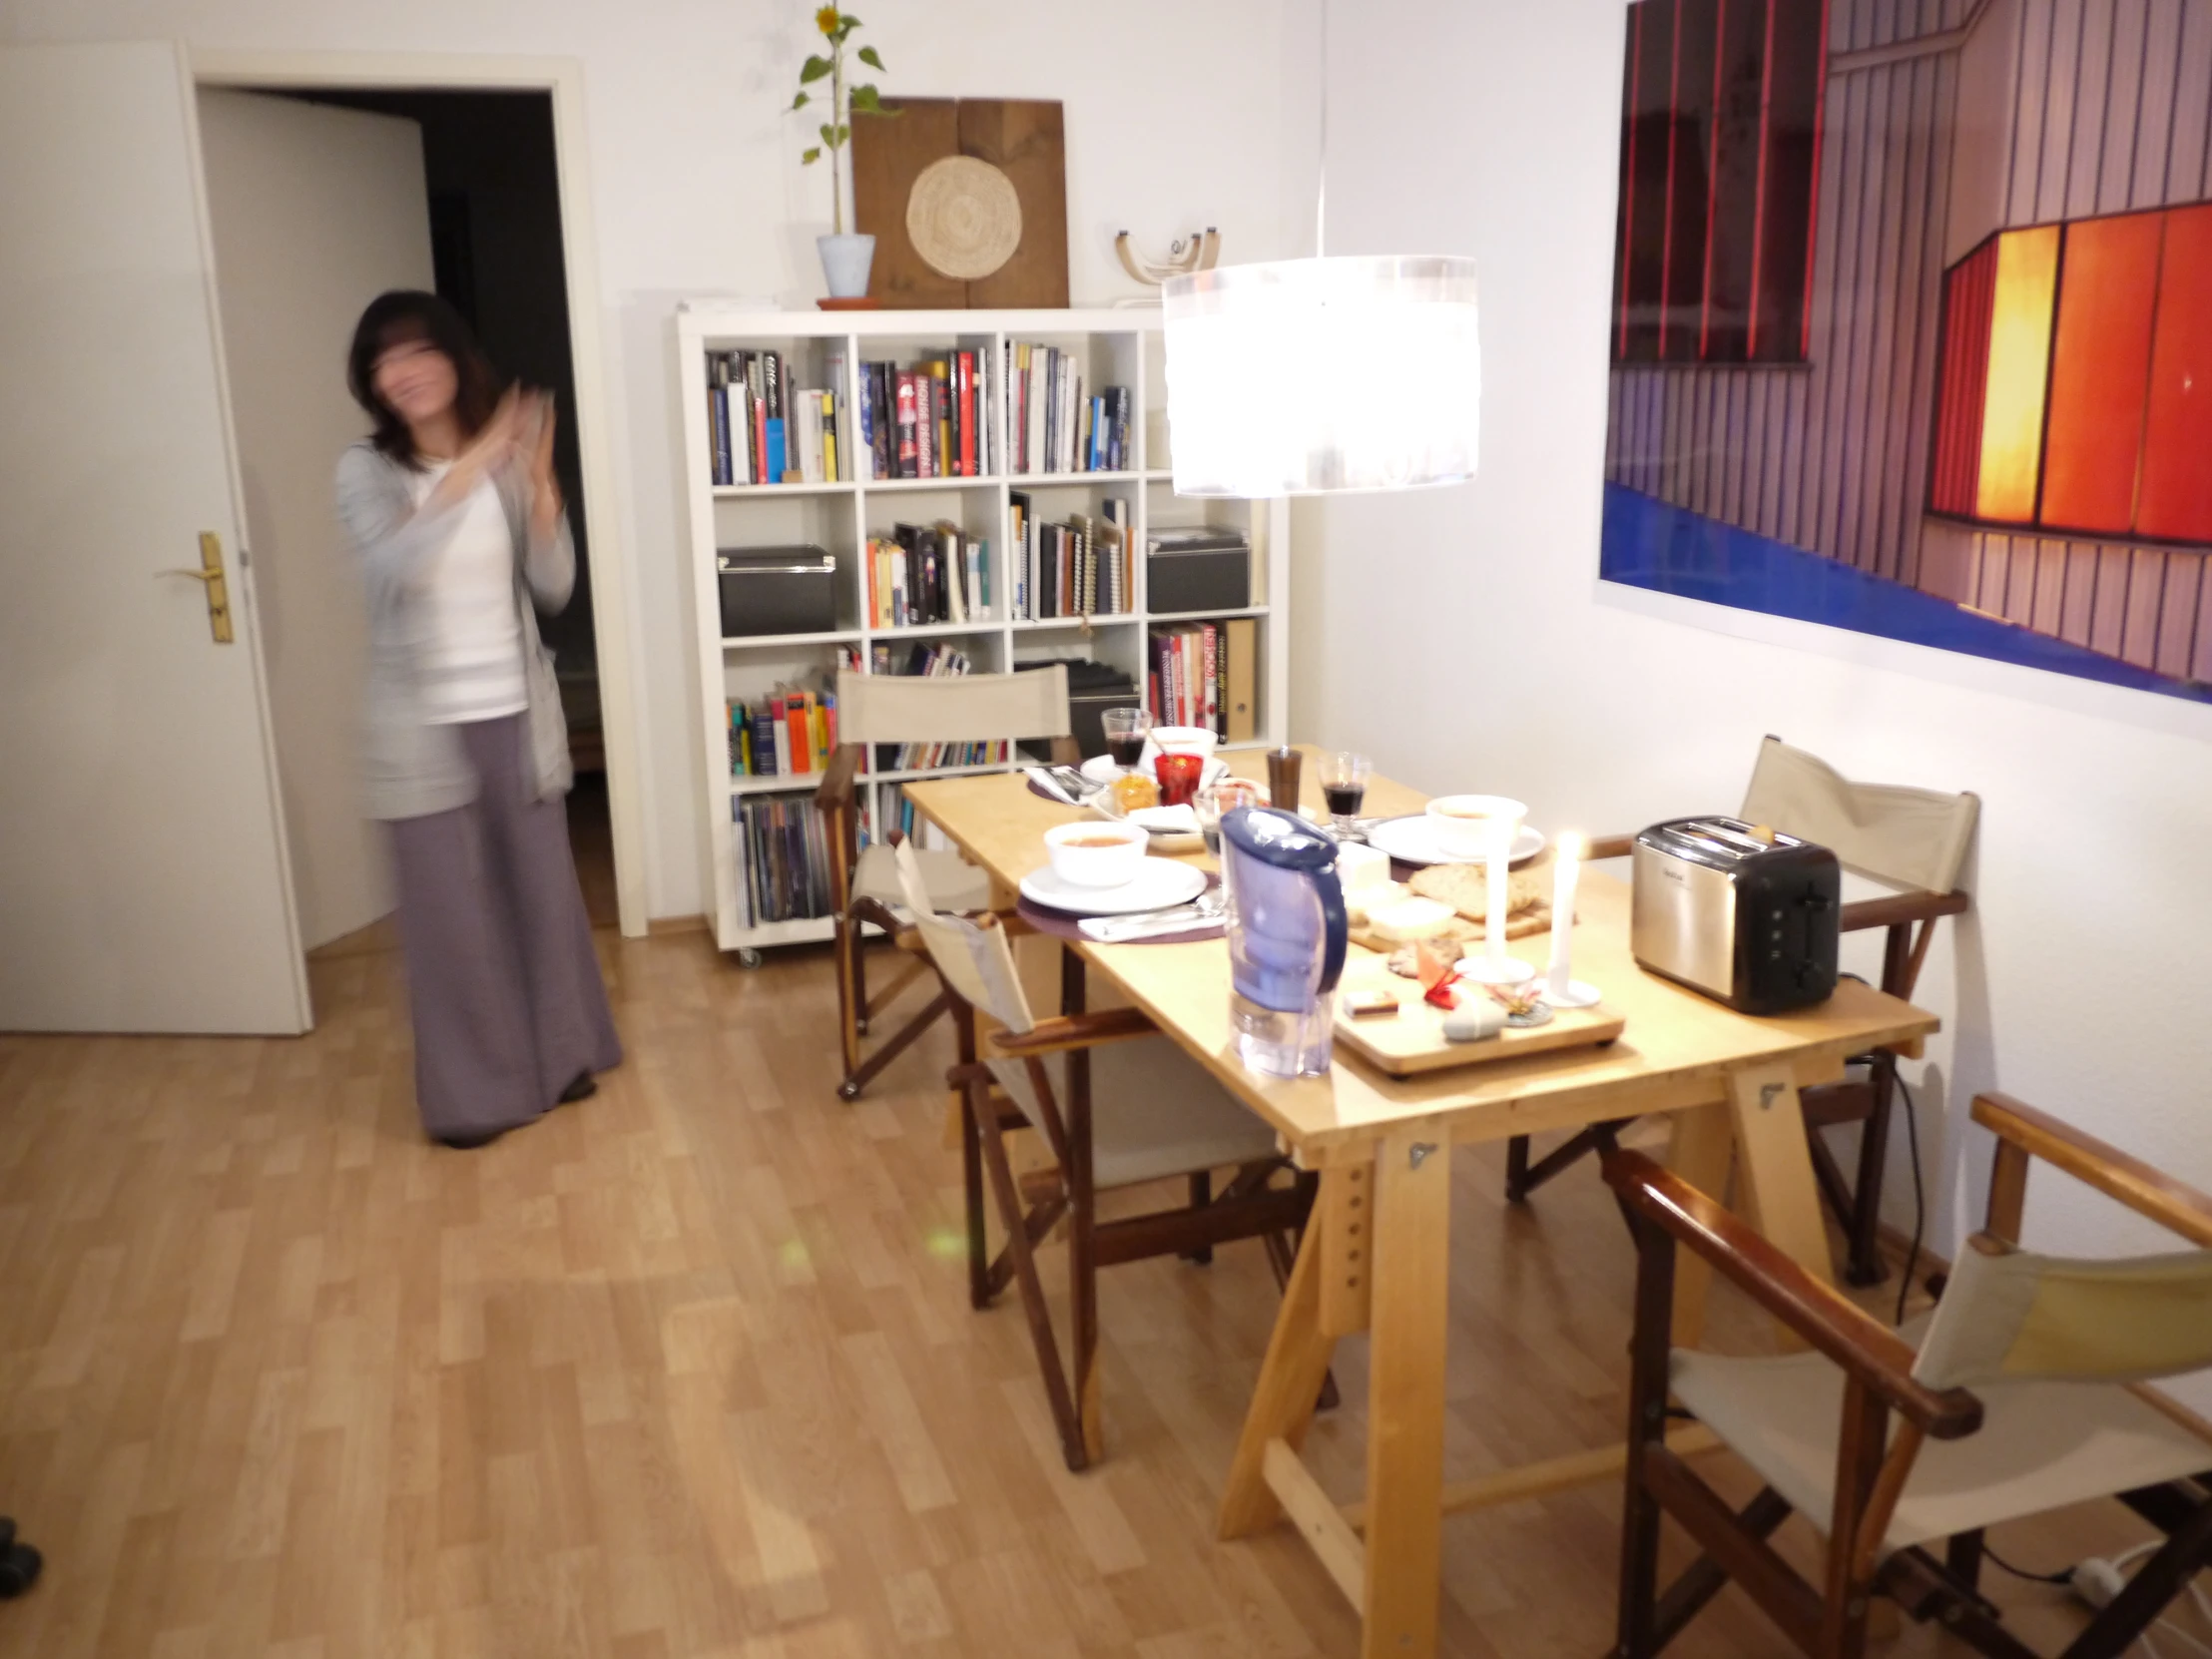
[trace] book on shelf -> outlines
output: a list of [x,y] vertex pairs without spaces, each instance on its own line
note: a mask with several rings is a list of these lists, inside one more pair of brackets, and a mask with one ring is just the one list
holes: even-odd
[[1209,728],[1225,742],[1252,742],[1257,736],[1256,682],[1258,633],[1256,618],[1232,618],[1221,621],[1188,624],[1152,629],[1148,642],[1146,701],[1157,724]]
[[828,917],[834,914],[827,825],[811,797],[802,794],[743,797],[732,802],[739,879],[737,883],[741,925],[748,929],[787,921]]
[[839,469],[837,428],[842,399],[843,359],[832,354],[826,366],[829,388],[807,388],[794,385],[790,363],[777,351],[733,350],[708,353],[708,405],[711,476],[715,485],[844,481]]
[[895,361],[864,361],[859,364],[860,474],[865,479],[908,479],[985,476],[993,466],[986,352],[973,348],[949,348],[906,367]]
[[833,689],[779,684],[768,696],[747,702],[733,700],[729,705],[729,745],[732,777],[780,777],[825,773],[836,748],[836,701]]
[[989,622],[994,616],[988,541],[970,536],[947,520],[931,525],[896,524],[890,535],[869,538],[865,571],[868,626],[872,629]]
[[1087,391],[1073,355],[1039,342],[1010,342],[1006,355],[1004,396],[1012,451],[1010,470],[1017,474],[1072,473],[1128,470],[1134,462],[1131,428],[1134,412],[1130,388],[1111,384]]
[[1130,505],[1126,498],[1107,497],[1097,515],[1074,514],[1056,523],[1038,522],[1031,495],[1019,490],[1009,492],[1008,546],[1012,571],[1012,615],[1015,620],[1038,621],[1064,617],[1125,614],[1133,604],[1133,561]]
[[[872,758],[874,770],[899,772],[1000,764],[1007,760],[1007,744],[1003,741],[875,744]],[[936,677],[962,676],[970,672],[970,661],[964,653],[948,643],[915,641],[909,645],[873,644],[867,669],[870,674]]]

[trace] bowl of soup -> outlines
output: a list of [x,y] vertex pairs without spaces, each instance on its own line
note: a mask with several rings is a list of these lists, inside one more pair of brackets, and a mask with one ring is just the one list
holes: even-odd
[[1053,827],[1044,835],[1051,868],[1060,879],[1072,885],[1097,888],[1120,886],[1135,877],[1147,852],[1149,837],[1147,830],[1132,823],[1092,820]]

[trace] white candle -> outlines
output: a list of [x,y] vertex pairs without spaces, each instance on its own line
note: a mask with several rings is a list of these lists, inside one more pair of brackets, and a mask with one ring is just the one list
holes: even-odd
[[1570,996],[1571,974],[1570,970],[1571,936],[1579,863],[1584,844],[1578,834],[1568,831],[1558,837],[1551,921],[1551,945],[1548,965],[1547,994],[1555,1004],[1565,1004]]
[[1486,945],[1485,956],[1494,970],[1506,961],[1506,941],[1510,876],[1508,854],[1511,832],[1493,836],[1485,859],[1486,913],[1485,927]]

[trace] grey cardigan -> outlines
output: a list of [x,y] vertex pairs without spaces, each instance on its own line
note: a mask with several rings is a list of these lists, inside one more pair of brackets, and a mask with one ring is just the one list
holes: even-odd
[[[361,754],[366,812],[377,820],[400,820],[448,811],[474,800],[478,784],[454,729],[424,719],[424,649],[430,625],[423,597],[426,572],[458,522],[458,505],[417,511],[407,468],[362,440],[344,451],[336,470],[336,509],[360,559],[367,597],[367,657]],[[541,643],[534,615],[538,607],[556,615],[568,602],[575,579],[575,553],[565,511],[551,540],[536,544],[529,535],[530,484],[518,470],[509,467],[494,479],[514,539],[516,601],[523,643],[531,774],[536,800],[564,794],[573,782],[565,726],[551,654]]]

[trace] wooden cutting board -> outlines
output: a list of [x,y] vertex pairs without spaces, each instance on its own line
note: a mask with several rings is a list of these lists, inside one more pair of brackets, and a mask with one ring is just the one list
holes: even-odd
[[[1371,957],[1349,964],[1340,987],[1335,1040],[1389,1074],[1403,1076],[1480,1064],[1561,1049],[1610,1043],[1625,1029],[1625,1018],[1600,1003],[1591,1008],[1555,1010],[1552,1020],[1538,1027],[1508,1028],[1495,1037],[1472,1042],[1450,1042],[1441,1034],[1444,1011],[1424,1001],[1418,983],[1389,973],[1381,958]],[[1370,987],[1385,983],[1399,994],[1399,1011],[1395,1014],[1354,1018],[1341,1011],[1344,990]],[[1463,994],[1484,995],[1478,985]]]

